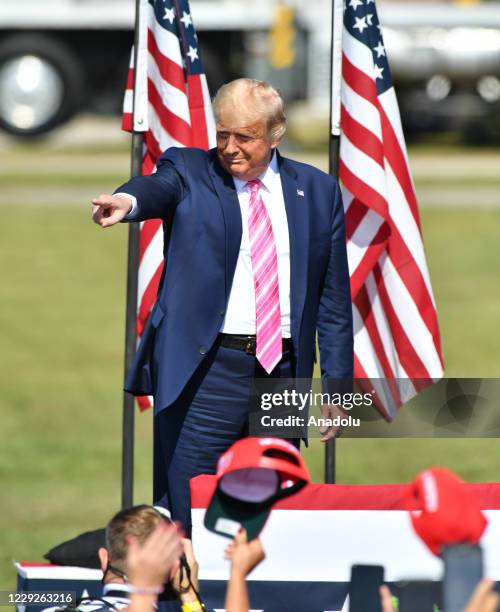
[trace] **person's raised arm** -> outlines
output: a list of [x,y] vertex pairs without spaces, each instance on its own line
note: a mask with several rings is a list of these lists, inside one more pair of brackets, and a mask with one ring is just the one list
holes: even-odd
[[258,538],[248,542],[247,535],[245,530],[241,530],[236,535],[233,541],[227,548],[225,552],[225,557],[231,560],[231,571],[226,592],[225,606],[226,612],[248,612],[249,608],[249,601],[246,577],[266,556],[261,543]]
[[168,219],[173,215],[176,207],[184,198],[188,192],[185,182],[179,173],[178,168],[184,170],[184,159],[180,149],[171,148],[164,153],[158,163],[156,172],[152,175],[135,177],[116,189],[113,195],[103,194],[92,200],[93,212],[93,220],[102,227],[109,227],[121,221],[142,221],[153,218]]

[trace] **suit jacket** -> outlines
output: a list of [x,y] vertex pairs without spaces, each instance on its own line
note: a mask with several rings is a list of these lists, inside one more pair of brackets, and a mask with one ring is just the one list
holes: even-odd
[[[136,395],[155,395],[155,411],[166,408],[175,401],[214,342],[221,328],[236,266],[242,233],[240,208],[232,177],[219,164],[215,150],[206,151],[192,148],[172,148],[163,153],[154,176],[134,178],[116,190],[136,196],[138,207],[127,219],[135,222],[157,217],[164,220],[165,239],[164,244],[165,266],[157,300],[125,383],[125,389]],[[308,165],[277,156],[282,185],[290,238],[291,304],[291,333],[296,361],[296,378],[311,378],[315,359],[315,337],[318,330],[322,376],[330,378],[351,378],[353,366],[353,337],[350,289],[345,241],[344,216],[339,186],[334,178]]]

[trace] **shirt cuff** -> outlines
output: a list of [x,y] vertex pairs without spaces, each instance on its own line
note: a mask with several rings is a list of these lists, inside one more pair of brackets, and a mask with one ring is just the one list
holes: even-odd
[[137,198],[134,196],[130,194],[123,192],[119,192],[112,194],[115,196],[122,196],[126,197],[131,201],[132,207],[125,217],[123,218],[126,220],[134,216],[135,213],[137,209]]

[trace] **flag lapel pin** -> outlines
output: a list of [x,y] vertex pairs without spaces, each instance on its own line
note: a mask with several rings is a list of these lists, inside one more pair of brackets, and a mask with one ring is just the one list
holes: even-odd
[[304,191],[299,189],[297,189],[297,195],[301,197],[304,197]]

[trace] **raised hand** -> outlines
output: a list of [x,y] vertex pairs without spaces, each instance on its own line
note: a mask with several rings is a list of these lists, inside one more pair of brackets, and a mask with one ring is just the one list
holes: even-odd
[[173,524],[166,524],[162,520],[142,545],[134,537],[130,538],[126,563],[128,577],[131,584],[137,587],[160,587],[168,581],[172,569],[176,568],[182,551],[182,543],[177,527]]
[[500,603],[500,594],[494,590],[495,584],[493,580],[483,579],[476,588],[464,612],[495,612],[498,610]]
[[394,608],[392,599],[392,595],[387,585],[382,585],[379,590],[380,594],[381,604],[381,612],[395,612],[395,608]]
[[92,217],[95,223],[104,228],[109,227],[121,221],[132,208],[132,204],[131,199],[123,195],[113,195],[101,194],[99,197],[92,199]]
[[198,563],[194,555],[191,539],[183,538],[182,541],[182,547],[185,559],[190,570],[190,581],[185,572],[183,582],[181,582],[181,576],[182,574],[180,565],[171,575],[170,583],[175,591],[179,596],[182,602],[197,601],[197,591],[199,590],[198,581]]
[[258,538],[248,542],[247,538],[247,534],[245,530],[241,530],[235,536],[233,541],[228,546],[225,551],[225,558],[231,561],[232,571],[240,573],[245,576],[249,574],[265,557],[265,553],[261,543]]
[[246,612],[250,609],[246,580],[246,576],[266,557],[261,543],[258,538],[248,542],[246,530],[242,529],[235,536],[233,541],[226,549],[225,554],[225,558],[231,561],[231,572],[227,587],[225,603],[226,612]]

